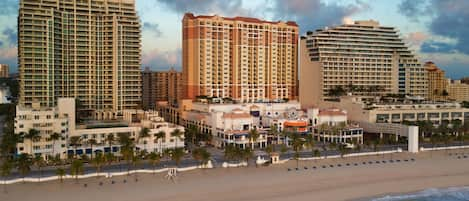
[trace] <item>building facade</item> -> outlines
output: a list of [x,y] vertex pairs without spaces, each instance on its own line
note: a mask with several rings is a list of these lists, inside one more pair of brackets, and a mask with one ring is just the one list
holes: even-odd
[[243,102],[251,102],[261,100],[290,99],[297,99],[297,76],[298,34],[299,28],[295,22],[270,22],[253,18],[241,17],[230,18],[217,16],[195,16],[190,13],[186,13],[183,19],[183,72],[184,98],[193,99],[199,96],[218,97],[224,98],[228,97]]
[[182,98],[182,73],[177,71],[172,68],[167,71],[150,71],[148,67],[142,73],[142,94],[143,108],[146,109],[151,108],[155,108],[156,102],[162,101],[166,101],[171,103],[175,103]]
[[317,104],[321,100],[335,97],[338,92],[347,92],[359,95],[409,94],[415,96],[427,97],[427,78],[425,70],[411,51],[407,47],[395,28],[382,26],[377,21],[369,21],[357,21],[353,24],[346,24],[334,27],[321,29],[311,32],[307,32],[306,36],[301,37],[300,46],[300,73],[300,102],[308,105]]
[[[123,120],[105,121],[92,121],[77,125],[75,123],[75,100],[72,98],[59,98],[56,107],[41,107],[39,103],[33,103],[33,107],[29,107],[17,106],[15,122],[15,134],[28,135],[32,130],[38,132],[38,136],[31,139],[27,137],[17,145],[17,154],[25,153],[33,155],[39,155],[47,159],[51,156],[59,155],[62,159],[75,154],[80,156],[84,154],[90,156],[95,153],[99,152],[120,155],[120,145],[118,142],[119,136],[126,135],[135,142],[135,149],[150,152],[155,152],[162,153],[165,149],[184,148],[184,127],[166,122],[159,115],[157,111],[128,110],[123,111]],[[148,128],[148,137],[141,137],[140,133],[143,128]],[[181,136],[177,137],[170,135],[177,129],[181,132]],[[58,134],[60,137],[55,140],[51,138],[54,133]],[[108,141],[110,135],[114,136],[114,141]],[[77,142],[71,141],[72,137],[78,138]],[[160,131],[165,135],[159,136]],[[91,145],[92,140],[95,142]]]
[[141,58],[141,34],[139,18],[136,12],[134,0],[105,0],[71,1],[49,0],[50,1],[21,0],[19,4],[18,31],[18,49],[20,89],[19,104],[26,106],[31,106],[33,102],[39,102],[41,107],[55,107],[58,97],[73,97],[79,100],[85,110],[111,112],[113,116],[122,114],[122,110],[136,108],[141,104],[141,72],[140,68]]
[[[284,133],[296,133],[304,137],[308,135],[313,135],[317,140],[335,142],[340,143],[351,142],[355,139],[357,143],[363,143],[363,129],[353,125],[348,125],[346,112],[338,109],[323,109],[315,108],[301,109],[299,102],[295,101],[280,103],[239,103],[235,104],[229,103],[208,103],[194,102],[189,110],[183,111],[181,115],[181,120],[186,127],[195,126],[201,133],[213,136],[211,143],[216,147],[222,148],[230,144],[243,148],[248,147],[250,143],[257,147],[262,148],[269,144],[291,144],[291,139],[281,134]],[[318,129],[323,124],[329,128],[336,127],[339,133],[333,133]],[[250,141],[250,132],[255,129],[259,134],[259,138],[255,142]],[[344,126],[339,128],[339,124]],[[274,128],[278,130],[270,130]]]
[[447,78],[445,76],[445,71],[444,71],[439,68],[432,62],[426,62],[424,66],[426,71],[427,71],[428,77],[428,98],[431,100],[447,100],[449,95],[447,90],[448,84]]
[[6,64],[0,64],[0,78],[8,78],[9,76],[9,66]]
[[330,101],[323,102],[323,105],[342,108],[348,111],[348,119],[358,123],[362,122],[371,123],[385,123],[402,124],[407,122],[430,121],[437,125],[443,122],[450,122],[454,120],[460,121],[463,123],[469,120],[469,108],[463,108],[459,103],[451,102],[442,103],[440,102],[422,102],[400,101],[393,101],[387,102],[383,101],[377,102],[371,102],[360,97],[356,96],[341,97],[340,102]]
[[449,99],[452,100],[459,102],[461,102],[465,101],[469,102],[469,84],[462,83],[461,80],[454,80],[452,81],[448,81],[448,86],[447,88]]

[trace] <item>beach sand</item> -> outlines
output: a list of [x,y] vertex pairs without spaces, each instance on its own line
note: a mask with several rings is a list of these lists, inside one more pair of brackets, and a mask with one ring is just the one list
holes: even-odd
[[[392,154],[393,159],[405,159],[416,158],[415,162],[386,163],[362,165],[362,161],[389,160],[392,155],[348,158],[340,159],[330,159],[318,161],[300,161],[300,171],[294,170],[297,162],[293,161],[286,164],[264,167],[232,168],[226,169],[220,168],[208,170],[198,170],[179,173],[178,178],[176,182],[169,181],[164,178],[165,174],[143,174],[109,178],[95,178],[80,180],[77,185],[74,180],[65,180],[64,183],[56,182],[15,184],[7,186],[7,193],[0,193],[0,201],[30,201],[46,200],[50,201],[101,200],[126,201],[196,201],[219,200],[227,201],[250,200],[256,201],[315,200],[325,201],[332,200],[366,200],[371,197],[400,193],[414,192],[428,188],[438,188],[469,185],[469,159],[457,159],[455,155],[449,157],[445,151],[439,151],[431,154],[429,152],[416,154],[404,153]],[[329,167],[324,169],[320,166],[334,164],[334,168]],[[461,152],[469,150],[455,150],[451,153]],[[308,170],[303,170],[304,166],[308,166]],[[117,183],[111,185],[111,179]],[[99,186],[99,182],[104,182],[103,186]],[[312,166],[319,167],[313,171]],[[336,167],[340,163],[343,167]],[[352,166],[345,166],[348,162]],[[134,181],[137,176],[138,182]],[[359,163],[358,167],[353,165]],[[286,170],[292,168],[291,172]]]

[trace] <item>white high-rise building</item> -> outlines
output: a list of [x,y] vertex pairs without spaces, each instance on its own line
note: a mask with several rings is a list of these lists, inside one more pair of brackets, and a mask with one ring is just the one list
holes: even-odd
[[351,92],[357,95],[372,95],[401,94],[426,97],[427,93],[427,77],[425,69],[400,36],[398,30],[392,27],[381,26],[378,22],[371,20],[369,21],[357,21],[353,24],[348,24],[317,30],[313,32],[307,32],[306,36],[301,37],[300,48],[300,99],[303,104],[316,104],[320,101],[334,96],[333,91]]

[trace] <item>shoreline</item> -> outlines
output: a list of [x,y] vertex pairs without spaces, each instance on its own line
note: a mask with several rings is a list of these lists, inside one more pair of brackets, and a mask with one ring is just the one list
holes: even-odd
[[[23,183],[7,185],[7,194],[0,192],[0,200],[37,200],[38,196],[45,193],[49,201],[68,199],[68,201],[89,199],[94,200],[112,198],[117,201],[122,200],[148,201],[153,200],[179,200],[183,201],[216,200],[232,201],[239,200],[277,201],[284,200],[320,200],[324,201],[333,200],[369,200],[379,198],[388,195],[403,195],[431,188],[444,188],[469,186],[469,159],[458,159],[454,156],[448,156],[445,151],[435,151],[431,157],[429,152],[416,154],[405,153],[393,154],[393,160],[400,159],[403,161],[390,163],[390,155],[346,158],[326,159],[318,161],[300,161],[300,170],[296,171],[296,161],[290,161],[284,164],[265,167],[218,168],[207,170],[197,170],[180,173],[175,183],[164,179],[164,173],[156,174],[138,174],[127,176],[120,176],[109,178],[92,178],[79,180],[79,184],[75,184],[75,180],[67,180],[62,184],[57,181],[41,183]],[[363,165],[363,161],[367,162],[372,161],[375,163]],[[458,150],[458,153],[466,151],[469,156],[469,150]],[[322,169],[323,164],[328,167]],[[102,187],[98,182],[103,182]],[[403,159],[409,159],[406,163]],[[110,183],[115,180],[115,184]]]

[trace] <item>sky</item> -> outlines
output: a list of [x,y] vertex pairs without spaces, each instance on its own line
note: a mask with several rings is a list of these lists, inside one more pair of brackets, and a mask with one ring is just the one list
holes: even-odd
[[[274,21],[296,21],[300,27],[301,34],[328,26],[335,26],[356,20],[366,20],[371,19],[379,21],[381,25],[396,27],[400,32],[401,36],[416,54],[421,62],[432,61],[445,71],[448,77],[456,79],[469,75],[469,0],[136,0],[136,8],[141,21],[142,31],[142,68],[147,66],[154,70],[165,70],[170,68],[181,69],[182,28],[181,21],[185,12],[191,12],[197,15],[212,15],[216,14],[229,17],[240,16],[254,17]],[[0,54],[0,62],[9,64],[12,72],[17,72],[17,20],[19,0],[0,0]]]

